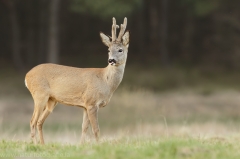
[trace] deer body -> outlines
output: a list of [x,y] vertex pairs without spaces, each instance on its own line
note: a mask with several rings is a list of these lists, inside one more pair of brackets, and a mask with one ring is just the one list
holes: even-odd
[[104,107],[109,103],[110,99],[122,80],[126,62],[129,43],[129,32],[124,33],[126,28],[127,20],[125,17],[118,38],[116,38],[116,31],[117,27],[115,18],[113,18],[112,33],[112,38],[102,33],[100,35],[102,41],[109,49],[109,53],[108,66],[104,68],[79,68],[54,64],[42,64],[35,67],[26,74],[25,80],[25,84],[32,96],[34,101],[34,110],[32,118],[30,122],[31,134],[32,139],[36,142],[35,131],[37,127],[41,144],[44,144],[42,129],[42,126],[45,120],[55,107],[57,103],[61,103],[72,106],[76,106],[84,108],[81,142],[84,142],[85,136],[90,123],[94,134],[97,141],[99,138],[98,111],[100,107]]
[[77,106],[86,108],[90,105],[97,105],[100,107],[107,105],[113,93],[116,89],[120,83],[123,77],[124,71],[124,66],[118,67],[112,67],[109,63],[109,66],[105,68],[79,68],[60,65],[54,64],[42,64],[35,67],[27,73],[26,78],[26,84],[28,88],[33,96],[37,93],[43,89],[46,96],[57,102],[68,105],[73,106]]

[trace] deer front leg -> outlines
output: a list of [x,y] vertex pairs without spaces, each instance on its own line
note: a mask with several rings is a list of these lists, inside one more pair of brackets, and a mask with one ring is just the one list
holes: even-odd
[[82,131],[82,133],[80,143],[84,143],[85,141],[86,135],[90,122],[88,116],[87,109],[84,109],[83,116]]
[[100,140],[99,139],[100,131],[98,121],[98,107],[96,106],[89,106],[87,109],[88,118],[89,118],[92,128],[93,133],[95,136],[96,141]]

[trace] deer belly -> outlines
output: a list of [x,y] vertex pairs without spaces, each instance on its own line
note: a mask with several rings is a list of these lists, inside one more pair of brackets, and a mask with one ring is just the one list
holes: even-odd
[[60,103],[68,105],[77,106],[85,107],[84,104],[84,102],[81,96],[79,95],[69,94],[71,95],[67,94],[56,94],[52,96],[54,97],[52,98],[55,98],[57,102],[58,101]]

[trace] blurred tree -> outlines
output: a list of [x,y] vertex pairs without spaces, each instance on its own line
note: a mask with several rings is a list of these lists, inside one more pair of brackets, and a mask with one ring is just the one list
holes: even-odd
[[181,0],[181,3],[184,5],[188,5],[188,9],[191,13],[196,15],[197,16],[206,16],[208,15],[216,9],[217,9],[221,1],[222,0],[209,0],[211,1],[207,0]]
[[2,2],[9,12],[9,21],[10,27],[9,31],[11,36],[9,39],[11,43],[10,49],[12,60],[16,69],[22,71],[37,64],[42,63],[47,61],[49,62],[58,63],[59,55],[59,45],[58,47],[59,33],[58,14],[60,6],[60,0],[51,0],[50,2],[46,0],[35,0],[37,1],[27,0],[18,1],[16,0],[1,0],[0,2]]
[[47,47],[48,39],[48,21],[49,1],[47,0],[40,0],[38,4],[39,8],[39,20],[38,24],[39,28],[38,33],[38,43],[37,64],[46,62]]
[[24,70],[24,64],[21,56],[20,39],[20,25],[18,21],[16,5],[17,1],[13,0],[2,0],[2,1],[6,6],[8,9],[9,13],[9,17],[11,29],[11,40],[12,56],[13,62],[15,66],[16,69],[22,71]]
[[36,27],[34,27],[35,22],[34,17],[35,19],[35,10],[36,12],[34,5],[35,1],[29,0],[27,2],[27,9],[29,14],[26,16],[28,16],[27,19],[27,29],[28,27],[26,35],[27,49],[26,48],[27,52],[27,57],[28,61],[27,61],[29,66],[33,66],[34,64],[34,62],[35,58],[34,60],[35,43],[35,36],[36,32],[35,34]]
[[206,30],[210,29],[212,27],[210,23],[208,24],[208,28],[204,28],[206,23],[213,13],[219,8],[219,4],[222,2],[218,0],[182,0],[178,2],[180,7],[184,9],[182,18],[183,16],[182,24],[183,26],[182,31],[182,35],[180,45],[181,43],[181,48],[182,58],[185,63],[188,63],[195,64],[202,60],[202,56],[205,56],[202,52],[203,47],[200,46],[205,44],[201,44],[205,37],[207,37],[207,32]]
[[168,19],[169,21],[168,16],[168,0],[161,0],[161,14],[160,18],[161,16],[160,31],[160,41],[159,39],[160,45],[159,43],[160,49],[161,61],[163,65],[163,66],[167,66],[169,65],[169,61],[168,44]]
[[[109,27],[110,19],[114,16],[120,20],[126,15],[129,20],[128,30],[131,30],[131,45],[130,49],[129,60],[134,59],[134,62],[146,65],[147,64],[162,63],[163,65],[174,64],[178,64],[190,67],[199,65],[204,66],[234,69],[240,69],[240,49],[239,45],[240,41],[240,20],[239,0],[230,0],[232,1],[221,0],[126,0],[119,1],[113,0],[104,0],[100,1],[86,0],[0,0],[0,48],[1,64],[9,66],[13,64],[17,69],[22,70],[47,61],[52,62],[57,62],[60,57],[61,62],[80,64],[77,60],[73,61],[74,57],[85,58],[84,52],[100,52],[104,51],[99,39],[96,35],[100,28],[105,32],[110,32]],[[61,50],[61,56],[58,54]],[[90,59],[92,55],[88,55]]]
[[170,65],[170,59],[168,49],[168,24],[169,18],[168,14],[169,2],[168,0],[145,0],[146,8],[147,21],[147,25],[146,30],[148,34],[148,43],[149,51],[152,52],[156,52],[154,53],[159,55],[157,56],[161,58],[159,60],[163,67]]
[[113,17],[114,15],[116,18],[126,16],[130,14],[135,10],[141,6],[143,0],[123,0],[119,1],[113,0],[103,0],[99,1],[93,0],[72,0],[71,7],[72,10],[81,13],[85,13],[93,15],[103,19],[108,19]]
[[59,61],[59,25],[58,21],[59,17],[58,16],[59,14],[60,0],[51,0],[50,5],[50,10],[49,27],[49,48],[48,52],[47,61],[53,63],[58,63]]
[[148,31],[153,50],[160,50],[161,62],[165,66],[169,64],[169,58],[167,46],[168,27],[167,22],[168,24],[168,0],[160,0],[162,1],[154,0],[126,0],[122,1],[108,0],[99,1],[91,0],[72,0],[71,7],[72,10],[81,13],[86,13],[104,19],[110,18],[114,16],[119,17],[125,16],[136,11],[140,12],[138,15],[139,16],[137,22],[139,25],[136,26],[139,36],[138,43],[142,44],[140,49],[143,53],[147,50],[142,47],[145,39],[141,36],[145,34],[146,27],[142,27],[146,24],[146,22],[142,23],[144,17],[141,11],[137,11],[139,7],[140,9],[143,5],[147,5],[147,9],[148,15],[149,20],[147,20],[149,23],[149,27]]

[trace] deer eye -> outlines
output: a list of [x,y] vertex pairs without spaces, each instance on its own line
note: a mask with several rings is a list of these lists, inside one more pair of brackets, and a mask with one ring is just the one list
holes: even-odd
[[119,49],[118,52],[123,52],[123,50],[121,49]]

